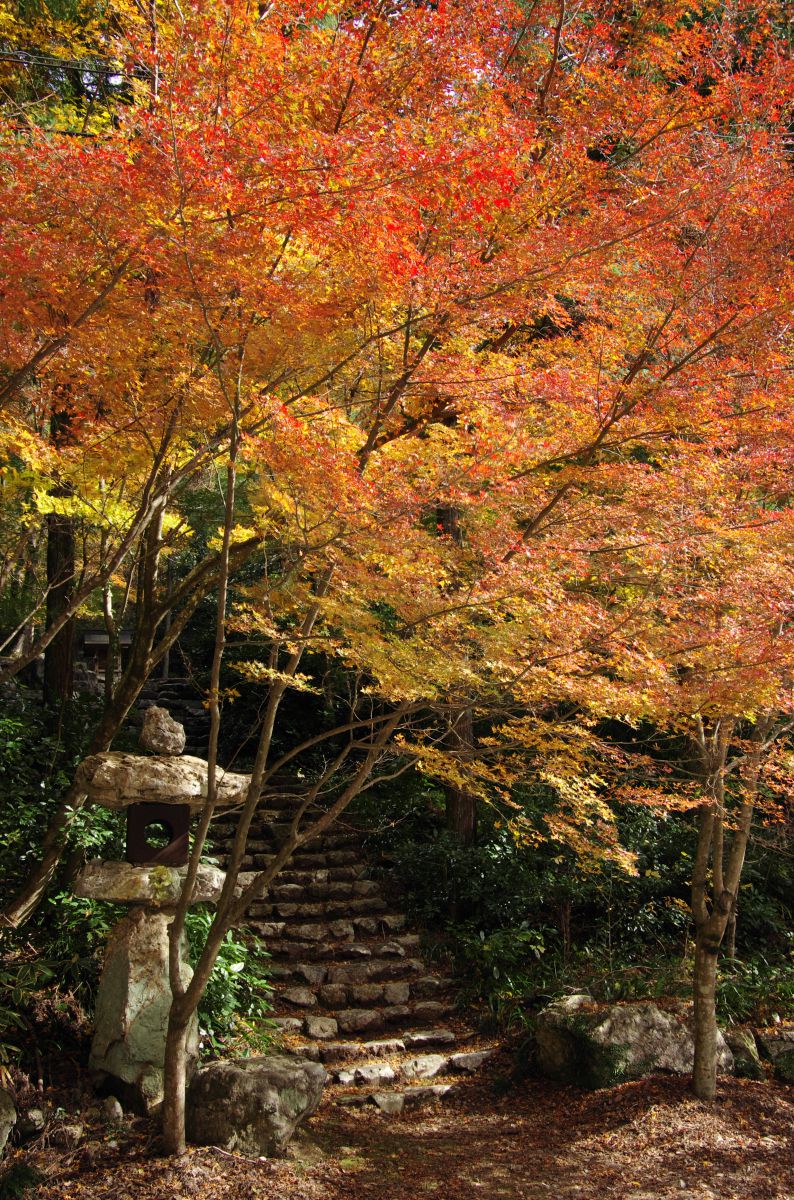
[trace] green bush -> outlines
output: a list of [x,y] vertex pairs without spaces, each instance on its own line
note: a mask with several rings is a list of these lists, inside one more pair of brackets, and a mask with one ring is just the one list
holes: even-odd
[[[0,807],[0,865],[6,894],[10,895],[24,880],[40,856],[42,838],[54,811],[73,781],[76,768],[85,756],[91,733],[99,718],[101,704],[96,698],[82,696],[72,701],[66,708],[60,734],[49,729],[47,714],[39,702],[21,690],[19,695],[0,706],[0,787],[4,801]],[[118,857],[123,853],[123,821],[119,813],[100,807],[94,807],[77,814],[70,833],[70,846],[91,856]]]
[[765,1025],[771,1021],[773,1014],[777,1014],[782,1020],[794,1020],[794,938],[792,938],[792,948],[786,958],[772,962],[760,954],[746,960],[721,960],[717,994],[717,1006],[720,1019],[727,1023],[752,1022]]
[[54,973],[49,965],[41,962],[11,961],[0,963],[0,1085],[10,1082],[9,1067],[18,1061],[21,1051],[18,1034],[28,1026],[24,1014],[30,1002],[31,995],[42,987],[51,983]]
[[[267,955],[260,949],[252,950],[243,939],[244,933],[239,929],[228,932],[225,937],[198,1009],[201,1053],[209,1058],[228,1053],[245,1054],[265,1051],[274,1037],[273,1027],[268,1020],[272,988],[268,981],[264,961]],[[187,930],[191,948],[191,960],[195,962],[204,944],[212,919],[210,911],[194,910],[188,914]]]

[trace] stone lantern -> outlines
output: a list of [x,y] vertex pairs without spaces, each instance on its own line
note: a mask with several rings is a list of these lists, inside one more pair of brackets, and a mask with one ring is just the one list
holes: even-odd
[[[184,729],[162,708],[147,709],[140,743],[149,756],[111,751],[89,757],[78,768],[78,778],[91,803],[127,811],[127,862],[93,860],[85,865],[73,885],[78,896],[128,905],[130,910],[115,926],[109,938],[96,1004],[95,1031],[88,1065],[101,1091],[113,1092],[138,1111],[152,1113],[162,1102],[165,1040],[171,997],[168,968],[168,931],[186,874],[190,818],[203,807],[207,793],[208,763],[203,759],[183,755]],[[217,901],[225,880],[225,873],[214,867],[201,865],[190,904]],[[238,806],[245,800],[249,776],[219,771],[217,794],[218,806]],[[195,1018],[188,1036],[188,1058],[197,1059],[198,1031]],[[192,975],[185,944],[182,950],[182,977],[186,984]]]

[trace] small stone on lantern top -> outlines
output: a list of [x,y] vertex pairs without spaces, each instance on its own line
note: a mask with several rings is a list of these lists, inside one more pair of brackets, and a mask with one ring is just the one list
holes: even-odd
[[138,744],[145,750],[155,754],[170,756],[180,755],[184,750],[186,737],[183,725],[172,718],[166,709],[158,706],[152,706],[145,710],[142,728]]

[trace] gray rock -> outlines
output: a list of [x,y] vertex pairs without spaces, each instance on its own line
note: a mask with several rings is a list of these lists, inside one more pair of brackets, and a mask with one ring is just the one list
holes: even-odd
[[20,1114],[17,1125],[17,1132],[22,1139],[30,1139],[39,1135],[45,1128],[47,1119],[44,1110],[38,1107],[32,1107],[25,1112]]
[[[686,1015],[667,1012],[648,1002],[619,1005],[595,1005],[587,995],[577,995],[555,1002],[539,1014],[535,1036],[538,1065],[542,1073],[552,1078],[590,1088],[604,1087],[659,1071],[688,1074],[693,1067],[694,1045]],[[723,1072],[733,1070],[733,1057],[722,1036],[718,1034],[718,1068]]]
[[343,1062],[364,1056],[364,1045],[356,1042],[326,1042],[319,1048],[321,1061],[330,1064],[338,1062]]
[[305,1024],[306,1034],[310,1037],[319,1040],[331,1039],[337,1037],[338,1033],[338,1026],[337,1021],[332,1018],[324,1017],[307,1017]]
[[724,1032],[725,1040],[733,1055],[734,1061],[735,1073],[738,1077],[756,1080],[764,1080],[766,1076],[757,1048],[755,1038],[751,1030],[737,1026],[730,1026]]
[[328,928],[332,937],[341,940],[352,940],[354,937],[354,927],[352,922],[348,920],[340,920],[333,921],[329,924]]
[[[174,907],[179,899],[187,872],[187,867],[145,866],[134,866],[128,862],[101,860],[90,860],[80,871],[73,884],[75,894],[85,898],[111,901],[117,903],[142,904],[153,907]],[[214,902],[220,897],[226,874],[216,867],[201,864],[199,868],[190,904]]]
[[172,756],[181,755],[185,747],[186,738],[184,726],[172,718],[166,709],[154,705],[145,710],[139,741],[141,748],[153,754]]
[[427,1030],[403,1034],[403,1040],[406,1047],[420,1047],[434,1045],[448,1045],[454,1043],[456,1039],[454,1032],[446,1029],[437,1028]]
[[390,1005],[401,1005],[408,1002],[410,995],[410,987],[408,983],[404,982],[389,982],[384,985],[383,992],[385,1001]]
[[405,1105],[418,1105],[432,1100],[439,1099],[443,1097],[453,1090],[455,1085],[451,1084],[435,1084],[408,1088],[403,1092]]
[[483,1064],[494,1052],[494,1050],[483,1050],[485,1051],[465,1052],[454,1054],[450,1057],[449,1062],[451,1069],[457,1072],[468,1073],[473,1073],[480,1069]]
[[388,1039],[390,1040],[371,1041],[364,1044],[363,1049],[365,1053],[374,1056],[391,1056],[404,1052],[406,1047],[404,1041],[400,1039]]
[[[205,760],[187,755],[179,757],[166,755],[146,757],[125,752],[106,752],[90,756],[81,763],[76,774],[76,780],[92,802],[111,808],[124,808],[134,803],[153,802],[188,804],[195,810],[201,809],[206,798],[208,765]],[[217,802],[219,806],[238,805],[244,801],[250,780],[250,776],[219,770],[217,782]]]
[[369,983],[365,984],[355,985],[347,988],[351,1003],[363,1006],[380,1003],[384,998],[384,985],[376,983]]
[[429,1054],[414,1057],[403,1062],[401,1066],[401,1072],[407,1079],[428,1079],[442,1073],[446,1070],[449,1061],[447,1057],[439,1054]]
[[412,1017],[411,1008],[407,1005],[391,1005],[385,1007],[381,1010],[384,1021],[393,1025],[402,1024]]
[[82,1141],[84,1137],[84,1127],[82,1123],[76,1122],[64,1124],[55,1129],[52,1134],[52,1143],[65,1149],[75,1149]]
[[321,987],[318,994],[321,1001],[327,1008],[336,1008],[344,1006],[348,1001],[347,990],[344,986],[337,984],[329,984]]
[[323,942],[327,937],[329,933],[329,927],[322,923],[308,923],[291,927],[290,933],[293,937],[302,941]]
[[450,1009],[444,1004],[437,1001],[428,1000],[417,1003],[414,1007],[414,1012],[417,1019],[426,1020],[436,1019],[448,1015]]
[[309,988],[294,987],[281,992],[281,998],[290,1004],[301,1007],[313,1007],[317,1005],[318,1001],[316,996]]
[[330,966],[328,970],[328,979],[330,984],[364,984],[369,980],[373,967],[373,962],[364,961]]
[[318,964],[300,964],[295,969],[295,973],[304,979],[306,983],[312,986],[319,986],[324,982],[329,969]]
[[0,1088],[0,1154],[3,1152],[11,1132],[17,1121],[17,1111],[15,1105],[9,1092],[4,1089]]
[[192,1143],[217,1145],[228,1150],[254,1156],[269,1156],[281,1154],[301,1121],[314,1112],[319,1104],[328,1074],[320,1064],[287,1056],[267,1056],[226,1062],[219,1061],[202,1068],[195,1074],[188,1090],[186,1112],[187,1137]]
[[365,1063],[356,1067],[354,1072],[355,1082],[370,1086],[393,1082],[396,1077],[396,1071],[387,1063]]
[[773,1070],[775,1077],[786,1083],[794,1083],[794,1025],[781,1025],[775,1028],[757,1031],[756,1035],[757,1043],[762,1055],[772,1063]]
[[110,1095],[104,1101],[101,1108],[102,1117],[106,1124],[113,1126],[118,1126],[124,1124],[124,1112],[121,1104],[115,1096]]
[[338,1027],[343,1033],[351,1033],[362,1032],[370,1029],[375,1030],[382,1026],[382,1016],[377,1010],[357,1009],[349,1009],[347,1010],[340,1010],[337,1014]]
[[379,954],[384,956],[401,958],[405,956],[406,951],[404,946],[397,942],[385,942],[379,949]]
[[[115,927],[108,943],[95,1009],[95,1031],[89,1059],[89,1067],[101,1089],[110,1090],[136,1111],[148,1114],[159,1108],[163,1093],[163,1068],[166,1032],[171,999],[168,971],[168,927],[173,913],[134,907]],[[188,1070],[192,1071],[198,1054],[198,1027],[194,1018],[188,1032]],[[186,944],[183,948],[183,978],[186,985],[193,974],[186,960]]]
[[301,1018],[293,1017],[279,1017],[271,1019],[274,1026],[282,1033],[297,1033],[303,1030],[304,1023]]
[[320,1047],[312,1043],[307,1043],[290,1049],[288,1053],[299,1058],[304,1058],[316,1062],[321,1062]]
[[388,1115],[398,1115],[403,1111],[405,1100],[404,1094],[397,1092],[386,1092],[380,1091],[372,1094],[371,1099],[374,1104],[384,1113]]

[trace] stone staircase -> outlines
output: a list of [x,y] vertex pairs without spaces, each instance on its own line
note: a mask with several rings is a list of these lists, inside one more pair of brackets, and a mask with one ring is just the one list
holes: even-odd
[[[337,823],[328,832],[304,846],[275,881],[267,897],[251,906],[245,923],[271,954],[274,1018],[288,1049],[326,1064],[331,1077],[330,1095],[339,1104],[371,1104],[388,1113],[448,1094],[462,1075],[474,1073],[492,1051],[457,1017],[451,980],[422,960],[419,936],[407,928],[405,917],[390,899],[382,884],[371,877],[371,868],[362,849],[363,833],[352,825]],[[243,871],[253,871],[266,866],[287,829],[294,800],[287,793],[267,796],[250,839]],[[235,814],[221,814],[213,821],[213,842],[221,862],[236,821]]]

